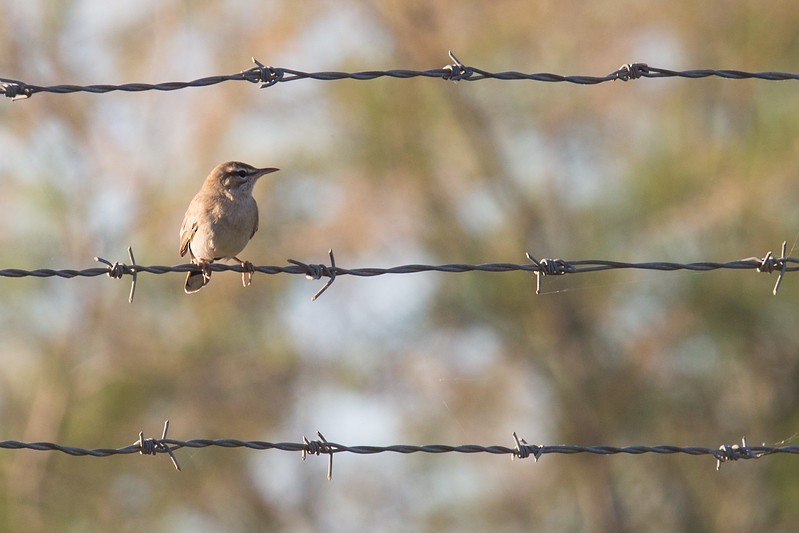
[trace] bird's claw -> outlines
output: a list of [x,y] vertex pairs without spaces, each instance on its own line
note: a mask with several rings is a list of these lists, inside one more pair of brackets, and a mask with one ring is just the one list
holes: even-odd
[[211,267],[211,262],[200,259],[198,259],[197,264],[200,269],[203,277],[203,281],[204,281],[203,285],[207,284],[210,280],[212,272]]
[[243,261],[237,258],[234,258],[239,261],[241,266],[243,270],[242,275],[242,281],[243,287],[247,287],[251,285],[253,276],[255,269],[252,263],[248,261]]

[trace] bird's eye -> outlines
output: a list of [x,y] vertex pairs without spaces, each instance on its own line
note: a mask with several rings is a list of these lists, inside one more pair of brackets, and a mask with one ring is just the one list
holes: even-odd
[[243,178],[247,176],[247,171],[243,169],[241,169],[237,171],[238,176],[239,176]]

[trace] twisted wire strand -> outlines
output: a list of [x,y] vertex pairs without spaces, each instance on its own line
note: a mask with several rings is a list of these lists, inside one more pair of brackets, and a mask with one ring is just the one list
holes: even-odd
[[533,455],[536,461],[544,454],[572,455],[584,453],[598,455],[615,455],[619,454],[638,455],[652,453],[660,455],[681,454],[696,456],[712,456],[717,462],[717,470],[723,462],[745,459],[755,459],[774,454],[799,455],[799,446],[749,446],[744,437],[741,445],[723,445],[718,448],[690,446],[658,445],[654,446],[638,445],[621,447],[604,445],[594,446],[572,445],[531,445],[513,433],[516,446],[466,444],[462,445],[431,444],[423,445],[396,444],[385,446],[361,445],[350,446],[328,441],[321,433],[317,433],[319,440],[310,440],[304,437],[302,442],[284,442],[250,441],[235,439],[205,439],[179,440],[165,437],[170,421],[166,421],[162,439],[145,439],[140,431],[138,441],[133,444],[119,448],[102,448],[90,449],[47,442],[22,442],[14,440],[0,441],[0,449],[60,452],[72,456],[106,457],[138,453],[145,455],[169,454],[176,469],[181,470],[174,453],[182,448],[200,449],[212,447],[227,448],[243,448],[260,451],[272,450],[300,452],[303,460],[309,455],[329,455],[328,478],[332,477],[332,456],[338,453],[351,453],[359,455],[371,455],[383,453],[411,454],[415,453],[436,454],[450,453],[467,454],[485,453],[495,455],[509,455],[513,458],[523,459]]
[[799,80],[799,74],[783,72],[750,72],[727,69],[698,69],[679,71],[650,66],[644,63],[632,63],[623,65],[618,69],[604,76],[574,75],[564,75],[544,72],[528,73],[509,71],[494,72],[475,67],[464,65],[449,51],[451,63],[441,68],[422,70],[398,69],[351,72],[331,71],[309,72],[287,68],[267,66],[253,58],[255,66],[234,74],[209,76],[190,81],[155,83],[100,84],[86,85],[62,84],[46,86],[33,84],[10,78],[0,77],[0,93],[14,100],[28,98],[37,93],[66,94],[81,92],[100,94],[112,92],[174,91],[192,87],[205,87],[233,81],[243,81],[259,84],[261,88],[270,87],[278,83],[309,79],[320,81],[352,80],[367,81],[385,77],[397,79],[408,79],[420,77],[457,81],[477,81],[489,79],[504,81],[515,81],[522,80],[551,83],[560,82],[583,85],[594,85],[616,80],[627,81],[642,78],[665,78],[676,77],[688,79],[698,79],[712,77],[737,80],[752,79],[772,81]]
[[[323,265],[324,269],[317,272],[318,276],[313,276],[307,267],[320,265],[302,264],[298,265],[278,266],[273,265],[253,266],[254,271],[269,275],[286,274],[310,276],[314,278],[348,275],[359,277],[371,277],[393,274],[408,274],[428,272],[454,273],[481,272],[503,273],[518,271],[548,274],[542,267],[534,263],[496,263],[466,264],[456,263],[435,265],[411,264],[389,267],[366,267],[358,268],[330,267]],[[637,263],[591,259],[585,260],[555,260],[566,266],[563,271],[556,274],[571,274],[623,269],[632,269],[658,271],[675,271],[684,270],[704,272],[723,269],[740,270],[759,270],[762,266],[762,259],[753,258],[726,262],[698,262],[688,263],[666,262],[641,262]],[[43,268],[30,270],[14,268],[0,269],[0,277],[16,278],[29,277],[47,278],[54,277],[69,279],[77,277],[95,277],[109,274],[109,267],[93,267],[85,269],[59,269]],[[118,265],[122,270],[122,275],[140,274],[144,273],[160,275],[170,273],[201,272],[200,266],[188,263],[171,266],[159,265]],[[231,271],[239,273],[249,272],[242,265],[236,264],[213,263],[207,266],[211,271],[218,272]],[[780,260],[795,266],[786,266],[785,272],[793,272],[799,270],[799,259],[789,257]]]
[[[432,265],[412,264],[383,268],[370,267],[362,268],[344,268],[336,265],[333,251],[329,250],[330,265],[305,263],[290,258],[288,266],[253,265],[213,263],[206,266],[212,271],[232,271],[246,275],[256,272],[269,275],[284,274],[304,275],[307,279],[318,280],[325,277],[329,280],[311,299],[316,299],[329,288],[338,275],[348,275],[362,277],[371,277],[390,274],[408,274],[426,272],[459,273],[472,272],[487,272],[500,273],[520,271],[533,273],[536,277],[536,294],[540,293],[541,278],[547,276],[594,272],[618,269],[635,269],[657,271],[710,271],[722,269],[753,270],[763,273],[780,272],[772,292],[776,295],[785,273],[799,270],[799,259],[785,257],[787,242],[783,241],[781,256],[776,258],[770,250],[765,256],[725,262],[699,262],[687,263],[665,262],[627,262],[591,259],[584,260],[536,259],[529,253],[525,254],[530,263],[518,264],[514,263],[452,264]],[[136,264],[132,249],[127,247],[131,265],[95,257],[96,261],[103,263],[106,267],[95,267],[81,270],[71,269],[52,269],[46,268],[30,270],[12,268],[0,269],[0,277],[16,278],[29,277],[56,277],[64,279],[79,277],[95,277],[105,274],[118,280],[129,274],[132,278],[129,302],[133,301],[138,275],[142,273],[159,274],[189,272],[202,272],[201,266],[190,263],[172,266],[156,265],[147,266]]]

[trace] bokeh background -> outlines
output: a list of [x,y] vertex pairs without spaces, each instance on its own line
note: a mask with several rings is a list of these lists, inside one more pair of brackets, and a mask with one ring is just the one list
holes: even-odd
[[[0,268],[90,268],[95,255],[124,262],[130,244],[140,264],[178,264],[178,230],[186,207],[210,169],[225,160],[282,168],[256,187],[262,226],[243,254],[255,264],[326,261],[329,247],[344,267],[525,261],[525,256],[642,261],[724,261],[764,254],[787,239],[792,252],[799,234],[799,111],[796,82],[668,79],[584,86],[521,82],[416,80],[294,81],[262,90],[245,82],[171,92],[47,95],[0,105]],[[770,294],[775,277],[742,272],[660,273],[624,271],[544,279],[544,294],[536,296],[530,274],[419,274],[365,279],[342,277],[315,303],[309,297],[322,285],[299,276],[259,276],[244,290],[236,273],[219,273],[201,294],[184,296],[182,274],[140,276],[135,303],[126,303],[129,279],[0,279],[0,438],[116,448],[136,441],[138,430],[157,437],[169,417],[173,439],[232,438],[296,442],[319,431],[342,444],[512,444],[512,431],[537,444],[718,446],[724,443],[797,443],[799,280],[787,275],[778,298]],[[487,455],[336,455],[333,481],[325,481],[326,458],[301,462],[298,453],[213,449],[177,451],[184,472],[176,473],[165,457],[84,458],[30,451],[0,451],[0,530],[311,531],[485,531],[791,530],[799,519],[799,461],[784,455],[722,466],[708,456],[548,455],[537,463]],[[799,10],[792,1],[724,3],[607,1],[383,2],[66,2],[0,1],[0,75],[38,85],[181,81],[248,69],[251,55],[270,65],[306,70],[439,69],[451,48],[464,63],[490,70],[605,75],[623,63],[645,62],[658,67],[799,71]]]

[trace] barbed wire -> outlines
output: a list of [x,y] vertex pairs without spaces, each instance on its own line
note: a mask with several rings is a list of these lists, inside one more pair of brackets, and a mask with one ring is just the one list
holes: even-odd
[[41,86],[10,78],[0,77],[0,93],[13,100],[26,99],[38,93],[66,94],[80,92],[102,94],[117,91],[131,92],[156,91],[173,91],[193,87],[205,87],[233,81],[243,81],[260,84],[260,88],[267,88],[279,83],[307,79],[322,81],[349,80],[367,81],[385,77],[399,79],[407,79],[420,77],[435,78],[452,81],[477,81],[489,79],[508,81],[524,80],[550,83],[561,82],[583,85],[594,85],[617,80],[626,81],[642,78],[666,78],[677,77],[691,79],[714,77],[739,80],[754,79],[773,81],[799,80],[799,74],[783,72],[750,72],[726,69],[699,69],[679,71],[650,66],[645,63],[633,63],[625,64],[605,76],[567,75],[548,73],[526,73],[515,71],[493,72],[462,64],[450,50],[449,57],[452,62],[440,68],[425,70],[396,69],[353,72],[328,71],[308,72],[287,68],[268,66],[253,58],[255,66],[234,74],[209,76],[185,82],[169,82],[153,84],[143,83],[80,85],[63,84],[48,86]]
[[[618,269],[634,269],[656,271],[673,271],[684,270],[705,272],[723,269],[742,270],[753,270],[763,273],[778,272],[778,277],[772,292],[776,296],[785,273],[799,270],[799,258],[785,257],[787,244],[784,240],[780,257],[775,257],[770,250],[764,257],[753,257],[727,262],[699,262],[687,263],[665,262],[641,262],[637,263],[592,259],[584,260],[536,259],[529,253],[525,254],[529,263],[517,264],[512,263],[452,264],[432,265],[412,264],[383,268],[343,268],[336,265],[332,249],[328,251],[331,265],[305,263],[288,258],[289,266],[258,266],[239,264],[213,263],[205,266],[209,271],[231,271],[241,273],[244,280],[254,272],[270,275],[283,274],[303,275],[312,280],[328,278],[327,283],[313,295],[312,300],[316,299],[329,288],[337,276],[348,275],[359,277],[371,277],[390,274],[408,274],[426,272],[454,273],[477,272],[505,273],[517,271],[530,272],[536,276],[536,294],[540,294],[541,277],[594,272]],[[105,275],[119,280],[129,274],[132,278],[129,302],[133,302],[138,274],[142,273],[157,274],[195,272],[204,272],[199,265],[191,263],[170,266],[156,265],[148,266],[136,264],[132,248],[127,247],[131,264],[109,261],[99,257],[93,258],[107,266],[79,270],[46,268],[31,270],[10,268],[0,269],[0,277],[16,278],[29,277],[56,277],[64,279],[79,277],[94,277]]]
[[260,451],[272,450],[300,452],[303,461],[310,455],[328,455],[327,479],[332,479],[332,461],[335,453],[351,453],[359,455],[370,455],[382,453],[410,454],[415,453],[435,454],[452,453],[467,454],[486,453],[496,455],[510,455],[512,459],[522,459],[532,456],[536,462],[545,454],[573,455],[578,454],[613,455],[620,454],[639,455],[651,453],[662,455],[685,454],[694,456],[709,455],[716,459],[716,470],[725,462],[746,459],[755,459],[774,454],[799,454],[799,446],[749,446],[744,436],[741,444],[723,445],[717,448],[665,445],[650,446],[640,445],[620,447],[615,446],[541,445],[530,444],[513,431],[514,447],[499,445],[447,445],[441,444],[419,445],[398,444],[386,446],[359,445],[349,446],[329,441],[318,431],[316,441],[303,437],[301,442],[246,441],[237,439],[194,439],[186,441],[167,438],[169,423],[167,419],[160,439],[145,438],[143,432],[138,433],[139,438],[132,444],[119,448],[103,448],[89,449],[46,442],[23,442],[12,440],[0,441],[0,449],[16,450],[55,451],[74,456],[109,457],[115,455],[138,454],[147,455],[168,454],[177,471],[182,470],[174,453],[181,448],[197,449],[213,447],[230,448],[244,448]]

